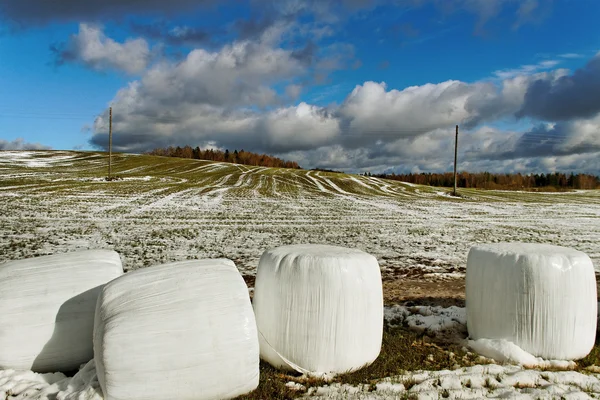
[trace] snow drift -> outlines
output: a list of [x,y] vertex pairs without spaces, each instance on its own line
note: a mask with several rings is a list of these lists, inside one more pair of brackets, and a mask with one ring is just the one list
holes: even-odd
[[383,299],[380,269],[375,257],[359,250],[323,245],[292,245],[265,251],[260,260],[257,272],[254,295],[254,309],[258,326],[261,357],[275,367],[293,370],[312,375],[345,372],[358,369],[374,361],[380,353],[383,330]]
[[468,254],[466,284],[467,327],[471,339],[502,339],[513,343],[527,352],[544,359],[573,360],[583,358],[591,351],[595,340],[597,320],[597,293],[594,269],[590,258],[584,253],[573,249],[543,244],[501,243],[473,246]]
[[225,259],[177,262],[130,272],[105,286],[98,300],[94,330],[94,350],[98,379],[106,400],[162,400],[166,399],[191,400],[232,398],[255,389],[259,379],[259,349],[255,319],[246,285],[233,262]]
[[102,286],[123,273],[121,261],[117,253],[109,250],[88,250],[7,262],[0,266],[0,369],[32,370],[38,372],[73,371],[93,357],[93,345],[92,340],[95,308],[97,299]]

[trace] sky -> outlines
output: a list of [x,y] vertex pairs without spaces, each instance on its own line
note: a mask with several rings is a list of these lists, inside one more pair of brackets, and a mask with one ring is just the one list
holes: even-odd
[[180,146],[251,151],[276,155],[307,168],[324,168],[355,172],[445,172],[453,169],[455,126],[459,125],[459,170],[474,172],[519,173],[570,172],[600,174],[600,2],[593,0],[218,0],[59,0],[0,0],[0,149],[107,150],[109,106],[113,114],[113,151],[139,153],[159,147]]

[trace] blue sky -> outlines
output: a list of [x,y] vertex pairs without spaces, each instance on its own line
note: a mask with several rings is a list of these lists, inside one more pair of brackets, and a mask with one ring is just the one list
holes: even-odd
[[0,0],[1,35],[0,40],[0,149],[44,148],[92,150],[107,146],[107,107],[113,105],[115,142],[118,151],[139,152],[170,145],[244,149],[271,153],[299,161],[303,166],[335,168],[350,171],[450,171],[453,158],[448,155],[455,123],[461,126],[460,168],[473,171],[526,172],[566,171],[600,173],[600,94],[600,25],[600,3],[592,0],[407,0],[387,1],[349,0],[326,1],[304,0],[197,1],[63,0],[58,7],[43,0]]

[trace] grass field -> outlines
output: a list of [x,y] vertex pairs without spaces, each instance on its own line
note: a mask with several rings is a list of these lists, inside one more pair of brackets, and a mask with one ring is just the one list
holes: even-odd
[[[381,266],[387,306],[407,298],[436,297],[437,305],[459,304],[464,294],[464,274],[468,249],[475,243],[509,241],[543,242],[576,248],[589,254],[597,268],[600,263],[600,190],[555,193],[461,190],[462,198],[448,197],[448,189],[427,187],[361,176],[300,170],[278,169],[139,155],[116,154],[113,160],[113,173],[123,179],[107,182],[107,157],[104,153],[51,151],[19,152],[2,151],[0,157],[0,261],[91,248],[109,248],[120,252],[126,271],[164,262],[197,258],[224,257],[233,259],[251,288],[260,255],[266,248],[295,243],[323,243],[360,248],[376,256]],[[454,367],[471,367],[481,361],[458,345],[424,341],[425,335],[404,327],[387,327],[382,354],[375,364],[364,371],[338,378],[335,384],[359,385],[341,388],[340,397],[349,397],[349,389],[360,398],[368,398],[382,378],[421,368],[435,370]],[[318,397],[320,392],[309,389],[323,386],[323,381],[300,381],[263,365],[259,390],[247,398],[286,398],[308,393]],[[409,375],[403,384],[406,389],[430,382],[421,375]],[[598,365],[600,353],[597,348],[580,366]],[[578,380],[574,387],[584,394],[594,392]],[[475,388],[498,396],[493,384]],[[442,398],[446,392],[439,377],[435,388]],[[510,388],[518,391],[527,390],[516,381]],[[299,391],[286,384],[295,382],[305,388]],[[523,371],[516,370],[505,374],[508,378]],[[469,388],[465,377],[463,392]],[[473,391],[475,398],[485,392]]]
[[424,187],[360,176],[299,170],[274,169],[182,159],[120,154],[114,156],[113,173],[124,179],[106,183],[107,159],[101,152],[0,152],[0,261],[92,247],[113,248],[121,254],[127,271],[156,263],[194,258],[224,256],[234,260],[244,275],[252,275],[265,248],[292,243],[327,243],[360,248],[378,257],[385,278],[428,275],[431,279],[460,277],[464,270],[468,249],[473,243],[505,241],[544,242],[574,247],[588,253],[597,266],[600,258],[600,191],[559,193],[533,193],[461,190],[465,198],[455,199],[447,196],[448,189]]

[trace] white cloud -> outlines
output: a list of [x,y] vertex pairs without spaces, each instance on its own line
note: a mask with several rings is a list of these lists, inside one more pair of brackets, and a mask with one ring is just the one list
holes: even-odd
[[[141,151],[173,145],[211,146],[271,153],[295,160],[305,167],[315,166],[359,172],[390,170],[442,171],[451,169],[454,125],[461,125],[460,152],[461,165],[474,171],[499,169],[542,168],[551,156],[567,165],[565,158],[577,154],[588,160],[587,153],[600,151],[594,135],[600,127],[600,121],[590,117],[565,123],[545,124],[524,133],[496,129],[485,125],[500,120],[516,120],[516,115],[530,117],[528,97],[541,82],[547,87],[567,87],[570,82],[597,75],[594,61],[572,74],[560,69],[545,71],[557,65],[556,61],[548,60],[499,75],[507,78],[470,83],[453,80],[398,89],[390,88],[383,82],[367,81],[351,90],[341,104],[322,107],[304,102],[294,105],[287,103],[299,96],[303,88],[300,82],[312,72],[305,60],[308,55],[280,48],[269,39],[255,41],[245,40],[229,44],[216,51],[193,50],[179,63],[163,61],[152,66],[140,78],[120,90],[112,101],[115,149],[122,151]],[[94,124],[93,145],[105,146],[107,139],[107,116],[105,112]]]
[[574,53],[563,53],[565,54],[560,54],[559,57],[569,59],[583,58],[584,57],[582,54]]
[[212,52],[201,49],[192,50],[181,63],[161,62],[154,66],[145,73],[140,80],[119,92],[115,106],[123,108],[123,102],[127,107],[128,112],[140,113],[159,118],[166,112],[182,106],[198,105],[227,106],[268,106],[278,102],[278,96],[270,85],[291,79],[303,73],[303,66],[291,56],[290,52],[282,49],[269,47],[262,44],[246,41],[224,46],[220,51]]
[[[343,121],[344,133],[348,139],[348,144],[361,145],[367,142],[379,139],[388,142],[396,138],[407,137],[414,137],[436,129],[450,127],[475,118],[480,110],[474,106],[469,109],[470,99],[478,95],[482,91],[491,89],[487,84],[480,83],[470,84],[458,81],[448,81],[437,84],[427,84],[420,86],[409,87],[402,90],[387,90],[386,83],[367,82],[356,87],[349,95],[341,106],[338,112]],[[488,95],[495,98],[501,95],[493,88]]]
[[260,137],[263,131],[262,140],[265,147],[275,152],[295,150],[315,149],[334,142],[338,137],[340,133],[339,121],[322,108],[301,102],[298,106],[280,109],[270,113],[263,117],[255,134]]
[[536,73],[540,71],[551,69],[558,65],[561,62],[558,60],[545,60],[535,64],[523,65],[517,68],[509,69],[505,69],[494,71],[495,76],[500,79],[508,79],[513,78],[518,76],[529,75]]
[[133,39],[128,39],[122,43],[117,42],[110,38],[106,37],[101,27],[82,23],[79,26],[79,32],[71,36],[64,49],[60,50],[58,56],[60,62],[71,61],[80,63],[90,68],[97,70],[115,69],[126,72],[130,74],[135,74],[143,71],[148,65],[151,59],[151,54],[148,43],[143,39],[139,38]]

